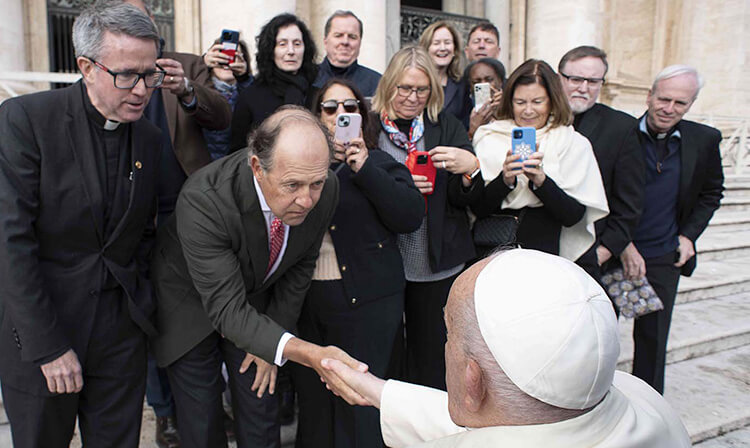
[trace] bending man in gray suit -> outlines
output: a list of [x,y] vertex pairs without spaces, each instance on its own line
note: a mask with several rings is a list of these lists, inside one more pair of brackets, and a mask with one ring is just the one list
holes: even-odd
[[159,302],[157,316],[159,335],[153,342],[159,366],[166,366],[176,402],[179,430],[183,447],[221,447],[227,444],[223,423],[221,361],[225,361],[229,371],[238,446],[279,446],[278,401],[264,391],[273,392],[277,368],[288,359],[313,368],[335,388],[341,385],[344,396],[356,397],[355,393],[319,364],[324,357],[334,357],[364,371],[366,367],[335,347],[321,347],[296,338],[287,332],[295,325],[312,276],[322,239],[339,199],[336,176],[327,175],[332,146],[318,120],[307,111],[296,106],[282,108],[268,119],[250,136],[247,153],[240,151],[196,172],[185,184],[178,199],[175,214],[159,232],[152,270]]

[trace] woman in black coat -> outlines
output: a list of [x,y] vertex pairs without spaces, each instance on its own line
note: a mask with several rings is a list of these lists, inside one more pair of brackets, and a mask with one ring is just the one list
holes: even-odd
[[483,187],[477,159],[474,155],[465,128],[452,114],[440,111],[443,105],[443,91],[434,65],[428,54],[420,47],[405,47],[394,55],[379,84],[373,102],[373,108],[378,112],[381,126],[378,146],[403,164],[413,151],[426,151],[436,169],[434,184],[426,176],[414,174],[413,178],[424,197],[422,208],[427,211],[419,230],[399,236],[398,243],[404,261],[407,284],[405,298],[406,337],[406,378],[411,382],[445,390],[444,346],[446,339],[443,311],[452,282],[462,270],[466,261],[472,259],[475,254],[465,208],[477,198]]
[[315,60],[317,50],[308,28],[299,18],[291,14],[280,14],[269,21],[262,29],[257,38],[258,51],[256,57],[258,72],[255,82],[241,93],[233,113],[230,147],[230,153],[247,146],[247,135],[277,109],[283,105],[292,104],[309,107],[316,90],[312,85],[316,78],[318,69]]
[[[339,179],[339,204],[322,245],[313,278],[298,323],[298,333],[304,339],[322,345],[336,345],[357,359],[368,364],[370,372],[381,376],[385,375],[394,341],[402,320],[405,282],[402,260],[396,242],[396,234],[414,231],[421,223],[424,212],[424,202],[405,166],[377,148],[377,118],[368,115],[367,106],[363,96],[350,81],[333,78],[323,85],[313,109],[333,135],[338,114],[346,112],[362,114],[364,135],[349,142],[335,141],[335,159],[330,167]],[[377,410],[373,408],[353,407],[329,392],[313,370],[301,367],[294,374],[299,400],[297,447],[339,447],[344,448],[383,447]]]

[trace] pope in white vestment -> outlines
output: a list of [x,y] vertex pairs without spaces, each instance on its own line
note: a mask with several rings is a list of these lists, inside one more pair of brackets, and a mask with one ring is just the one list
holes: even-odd
[[371,375],[353,371],[337,361],[324,361],[324,365],[333,370],[369,404],[380,408],[382,436],[388,447],[540,447],[545,448],[690,447],[690,439],[679,417],[661,395],[637,377],[615,370],[619,349],[617,322],[611,302],[599,285],[575,264],[565,259],[537,251],[513,249],[481,261],[459,276],[451,291],[445,311],[448,340],[446,347],[447,392],[392,380],[385,382]]

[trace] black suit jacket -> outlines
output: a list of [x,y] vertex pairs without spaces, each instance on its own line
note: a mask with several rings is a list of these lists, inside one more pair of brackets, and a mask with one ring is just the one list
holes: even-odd
[[[714,212],[719,208],[724,189],[723,185],[724,179],[719,146],[722,139],[720,131],[712,127],[686,120],[682,120],[676,125],[681,135],[681,155],[680,188],[677,209],[677,220],[680,234],[690,239],[697,248],[696,242],[698,238],[706,228]],[[694,255],[682,268],[682,275],[690,276],[696,267],[697,259]]]
[[213,331],[219,332],[241,349],[273,363],[278,342],[285,330],[291,330],[296,323],[307,290],[309,286],[323,236],[335,210],[338,199],[338,183],[335,175],[330,173],[318,203],[301,224],[290,228],[287,247],[279,267],[267,281],[263,282],[269,258],[268,239],[266,225],[254,186],[252,173],[248,165],[246,152],[240,151],[215,162],[193,174],[184,185],[178,200],[175,213],[159,231],[156,254],[151,266],[158,299],[157,322],[159,334],[152,342],[159,366],[169,365],[195,346]]
[[[476,176],[468,189],[462,186],[462,175],[449,173],[447,170],[437,169],[433,194],[426,196],[427,208],[428,249],[430,266],[433,272],[443,271],[468,261],[476,256],[473,240],[470,231],[466,207],[480,199],[484,188],[484,182],[480,174]],[[425,152],[437,146],[454,146],[474,153],[464,126],[451,113],[441,112],[436,123],[425,116],[424,129]]]
[[577,117],[575,129],[591,142],[601,174],[610,211],[608,216],[596,222],[596,241],[593,248],[601,244],[611,251],[614,257],[618,257],[631,240],[642,211],[642,204],[645,181],[644,163],[637,134],[637,121],[634,117],[601,104],[595,104],[592,108]]
[[338,164],[336,171],[340,187],[340,200],[329,230],[335,249],[344,288],[348,297],[356,300],[351,307],[359,307],[378,299],[403,292],[405,285],[403,261],[396,241],[396,234],[415,231],[421,225],[425,209],[424,199],[414,184],[410,173],[406,167],[381,150],[374,149],[369,151],[368,159],[356,174],[346,165]]
[[38,364],[70,348],[74,349],[83,365],[91,332],[104,272],[108,268],[125,291],[130,316],[146,333],[154,334],[155,330],[149,320],[154,308],[147,268],[148,259],[153,241],[153,225],[155,214],[155,172],[159,164],[160,131],[144,119],[131,124],[132,138],[132,187],[127,211],[111,235],[105,239],[103,218],[106,198],[98,175],[95,152],[103,149],[94,146],[84,106],[81,82],[67,88],[9,99],[0,108],[0,264],[0,376],[4,383],[32,393],[49,394]]

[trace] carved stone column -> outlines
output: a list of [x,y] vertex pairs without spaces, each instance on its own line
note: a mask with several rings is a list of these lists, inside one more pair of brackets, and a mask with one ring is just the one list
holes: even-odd
[[324,25],[331,14],[340,9],[352,11],[363,23],[363,36],[359,59],[359,63],[380,72],[385,69],[387,62],[386,56],[387,52],[386,41],[387,30],[386,23],[387,10],[390,4],[384,8],[383,3],[366,0],[350,0],[343,3],[339,0],[312,0],[309,25],[318,46],[320,60],[326,55],[323,42],[324,36]]
[[0,70],[7,71],[22,71],[26,70],[26,40],[24,34],[25,23],[23,9],[23,5],[21,0],[0,0],[0,8],[3,12],[3,19],[0,23],[0,41],[4,43],[0,48]]
[[508,73],[512,70],[510,66],[511,43],[510,35],[511,29],[511,0],[485,0],[484,5],[484,17],[491,22],[498,28],[500,35],[500,44],[501,50],[499,59],[505,66]]
[[600,8],[601,0],[568,0],[552,2],[541,0],[527,0],[526,21],[526,58],[543,59],[555,69],[561,56],[571,48],[581,45],[590,45],[601,46],[602,40],[602,12]]

